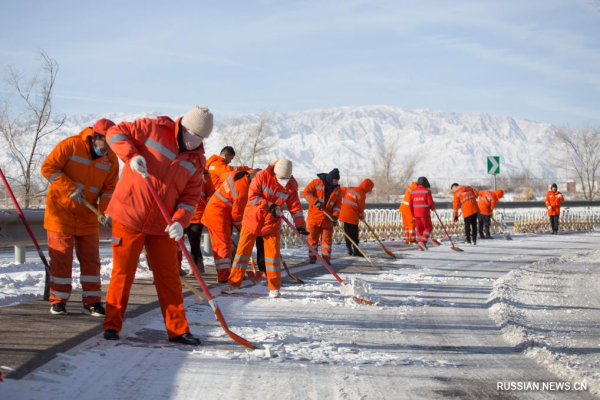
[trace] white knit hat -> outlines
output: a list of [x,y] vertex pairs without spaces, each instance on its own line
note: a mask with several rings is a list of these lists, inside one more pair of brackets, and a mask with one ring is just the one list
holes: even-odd
[[207,107],[203,106],[195,106],[186,112],[181,121],[182,126],[187,130],[196,135],[203,138],[208,138],[213,128],[213,115]]
[[292,175],[292,171],[293,167],[292,161],[288,160],[289,159],[281,158],[275,165],[274,170],[275,174],[281,177],[289,179]]

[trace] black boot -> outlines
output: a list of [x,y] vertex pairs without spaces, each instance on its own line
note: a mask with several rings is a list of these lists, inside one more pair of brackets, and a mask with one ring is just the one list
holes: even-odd
[[173,342],[186,345],[199,346],[201,343],[201,341],[193,336],[191,333],[186,333],[179,336],[172,338],[169,339],[170,342]]
[[352,256],[353,254],[352,247],[347,247],[347,252],[349,256]]
[[120,339],[119,334],[116,330],[109,329],[104,331],[104,338],[107,340],[118,340]]

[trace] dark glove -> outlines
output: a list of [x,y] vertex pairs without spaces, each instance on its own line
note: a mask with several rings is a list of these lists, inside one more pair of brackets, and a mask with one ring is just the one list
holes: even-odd
[[333,219],[333,223],[334,227],[337,227],[338,225],[338,217],[335,217],[334,215]]
[[275,204],[271,204],[269,207],[269,209],[274,218],[277,218],[281,216],[282,214],[281,209]]
[[314,206],[319,210],[323,211],[321,210],[323,210],[323,206],[321,202],[320,201],[316,201]]
[[458,216],[455,216],[454,218],[454,222],[458,222]]
[[299,234],[304,235],[304,236],[309,235],[309,233],[305,228],[301,227],[299,228],[297,228]]

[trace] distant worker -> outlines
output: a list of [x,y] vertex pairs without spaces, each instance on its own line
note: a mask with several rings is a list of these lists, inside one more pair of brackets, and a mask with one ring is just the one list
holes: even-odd
[[[366,179],[357,187],[347,187],[343,189],[344,194],[342,201],[341,210],[339,220],[344,223],[344,232],[357,244],[359,244],[359,222],[364,221],[365,217],[364,213],[367,195],[373,190],[374,184],[370,179]],[[346,244],[348,255],[358,257],[362,256],[359,251],[351,242],[347,237]]]
[[479,192],[479,196],[477,201],[480,212],[478,215],[479,233],[481,239],[493,239],[490,233],[491,220],[493,217],[493,212],[497,204],[504,194],[503,190],[499,189],[495,191],[483,191]]
[[[145,118],[118,124],[108,131],[107,138],[115,152],[124,163],[122,178],[117,186],[108,210],[113,220],[113,268],[106,299],[106,316],[103,326],[105,340],[118,340],[129,299],[130,292],[135,276],[139,254],[145,245],[148,262],[151,266],[159,302],[169,341],[194,346],[200,345],[200,340],[191,335],[184,309],[181,282],[178,269],[177,242],[182,239],[185,227],[189,225],[200,196],[205,162],[203,141],[209,136],[213,128],[213,116],[207,107],[197,106],[186,112],[184,116],[174,121],[170,117]],[[166,208],[172,215],[172,222],[169,226],[160,211],[147,184],[146,178],[154,185]]]
[[[454,193],[453,204],[454,221],[457,222],[460,208],[464,219],[466,243],[476,245],[477,243],[477,226],[479,209],[477,203],[478,192],[472,186],[461,186],[457,183],[453,183],[451,187]],[[471,241],[471,231],[473,236]]]
[[409,206],[410,197],[411,193],[417,186],[417,182],[412,182],[406,189],[403,200],[399,208],[399,210],[402,216],[403,226],[405,237],[405,242],[408,244],[416,244],[416,226],[414,217]]
[[[340,178],[339,170],[335,168],[328,173],[319,173],[317,178],[311,181],[305,188],[302,195],[308,201],[309,205],[307,219],[307,223],[309,235],[309,243],[317,252],[320,238],[322,257],[329,263],[331,256],[333,241],[333,233],[334,227],[338,225],[338,220],[341,209],[342,199],[342,191],[338,183]],[[313,253],[309,251],[309,262],[312,264],[316,262],[317,258]],[[333,221],[325,215],[325,212],[331,216]]]
[[83,290],[82,297],[84,313],[94,316],[105,316],[105,311],[101,301],[101,288],[99,244],[99,222],[108,225],[107,217],[99,218],[84,203],[84,199],[95,206],[103,214],[107,209],[118,180],[119,166],[117,158],[106,142],[106,134],[109,128],[115,125],[111,120],[101,119],[92,127],[86,128],[77,135],[62,140],[42,163],[41,172],[50,184],[46,200],[46,208],[44,218],[44,227],[47,231],[51,273],[50,292],[51,313],[56,315],[67,314],[66,305],[72,290],[71,282],[72,278],[73,250],[75,248],[81,271],[80,280]]
[[552,231],[552,234],[557,235],[559,228],[560,210],[561,204],[564,200],[563,196],[558,190],[557,184],[553,183],[550,190],[546,196],[546,206],[550,219],[550,223]]
[[281,217],[284,207],[287,206],[294,224],[301,235],[308,235],[298,194],[298,185],[292,174],[293,163],[287,159],[280,160],[261,171],[257,173],[250,184],[248,202],[242,221],[242,228],[236,254],[233,261],[231,273],[228,282],[230,286],[221,293],[228,294],[233,294],[238,291],[249,264],[256,236],[262,236],[264,240],[266,261],[267,282],[270,298],[281,298],[281,267],[282,263],[281,252]]
[[431,233],[433,229],[430,212],[435,210],[435,204],[431,194],[429,180],[425,177],[419,177],[417,181],[417,186],[411,191],[409,203],[411,214],[414,215],[416,225],[418,246],[418,250],[423,251],[428,251],[427,244],[431,237]]
[[227,283],[231,270],[232,258],[232,228],[235,227],[237,231],[241,231],[242,220],[248,199],[248,192],[251,176],[247,171],[234,171],[223,174],[227,177],[222,177],[223,182],[215,192],[206,207],[202,222],[209,229],[213,253],[214,261],[217,272],[217,281],[220,283]]

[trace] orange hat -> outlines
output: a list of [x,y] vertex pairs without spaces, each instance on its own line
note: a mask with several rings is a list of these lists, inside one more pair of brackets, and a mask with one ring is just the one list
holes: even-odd
[[369,179],[365,179],[359,186],[366,192],[364,193],[370,193],[374,187],[374,183]]
[[502,198],[504,195],[504,191],[500,189],[499,189],[495,191],[496,196],[497,194],[498,199]]
[[116,124],[110,120],[106,119],[99,119],[93,127],[94,132],[102,135],[105,136],[109,128],[110,128]]

